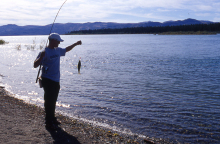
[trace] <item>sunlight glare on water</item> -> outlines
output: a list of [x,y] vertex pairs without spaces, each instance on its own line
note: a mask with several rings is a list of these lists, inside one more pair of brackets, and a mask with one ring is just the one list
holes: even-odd
[[[82,40],[83,45],[75,47],[72,51],[67,53],[65,57],[61,58],[61,89],[56,109],[68,115],[88,122],[92,122],[102,126],[109,127],[129,133],[133,132],[142,135],[167,139],[174,142],[186,143],[218,143],[220,139],[219,137],[220,101],[220,75],[220,46],[219,41],[220,35],[188,36],[131,35],[88,35],[84,36],[62,36],[64,42],[60,44],[60,47],[65,47],[79,40]],[[29,102],[43,106],[43,90],[39,88],[35,82],[38,69],[33,69],[33,63],[39,52],[42,44],[46,40],[47,36],[16,36],[12,37],[0,37],[10,44],[0,46],[2,53],[0,54],[2,59],[0,63],[1,67],[1,83],[18,97],[24,99]],[[82,65],[80,74],[78,74],[77,66],[80,56]]]

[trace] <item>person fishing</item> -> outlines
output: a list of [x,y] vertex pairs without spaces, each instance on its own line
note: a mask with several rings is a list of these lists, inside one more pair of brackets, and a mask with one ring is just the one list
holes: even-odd
[[36,68],[40,65],[42,65],[42,73],[41,78],[42,86],[44,90],[44,104],[46,116],[45,115],[45,120],[46,128],[51,129],[56,129],[59,124],[61,124],[57,119],[55,116],[55,111],[56,103],[58,96],[60,88],[60,58],[61,56],[65,56],[66,52],[68,52],[74,48],[75,46],[80,45],[82,44],[81,40],[65,48],[62,48],[58,47],[60,43],[61,42],[65,41],[61,39],[60,35],[56,33],[53,33],[49,35],[49,43],[48,47],[46,47],[44,51],[40,52],[35,61],[34,62],[34,68]]

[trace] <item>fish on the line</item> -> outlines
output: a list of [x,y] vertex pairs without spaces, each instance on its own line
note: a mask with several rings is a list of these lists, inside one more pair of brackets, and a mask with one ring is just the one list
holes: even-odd
[[77,65],[78,69],[78,73],[80,73],[81,63],[81,57],[78,63],[78,67]]

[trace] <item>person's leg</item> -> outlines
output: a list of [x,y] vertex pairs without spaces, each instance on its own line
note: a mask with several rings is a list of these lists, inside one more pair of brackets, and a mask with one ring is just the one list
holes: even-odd
[[58,96],[60,87],[59,82],[55,82],[51,80],[46,78],[42,78],[42,82],[44,90],[44,103],[46,116],[45,117],[46,123],[52,123],[53,119],[54,121],[55,115],[55,111],[56,103]]
[[53,97],[51,101],[51,117],[53,121],[56,121],[55,115],[56,103],[58,96],[60,88],[60,84],[57,82],[54,83],[54,88],[52,94],[53,92],[52,96],[53,94]]

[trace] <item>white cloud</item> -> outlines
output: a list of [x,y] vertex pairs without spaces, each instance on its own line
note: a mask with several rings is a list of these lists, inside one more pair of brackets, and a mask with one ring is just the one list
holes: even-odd
[[194,15],[198,16],[203,17],[211,16],[211,14],[209,13],[197,13]]
[[215,22],[220,22],[220,17],[216,17],[212,20]]
[[198,5],[194,8],[196,8],[196,10],[201,11],[209,11],[213,9],[213,7],[208,5]]
[[[220,2],[217,0],[165,0],[100,0],[67,0],[60,12],[57,18],[56,22],[62,23],[71,22],[88,22],[101,21],[128,22],[155,21],[159,21],[174,20],[182,18],[188,18],[188,13],[195,13],[190,16],[195,16],[203,17],[208,20],[215,19],[212,17],[212,13],[218,13],[219,11]],[[63,4],[64,0],[23,0],[5,0],[1,2],[0,9],[0,25],[12,23],[20,25],[28,25],[32,24],[37,25],[44,25],[52,23],[61,5]],[[210,14],[210,18],[207,19],[208,14]]]

